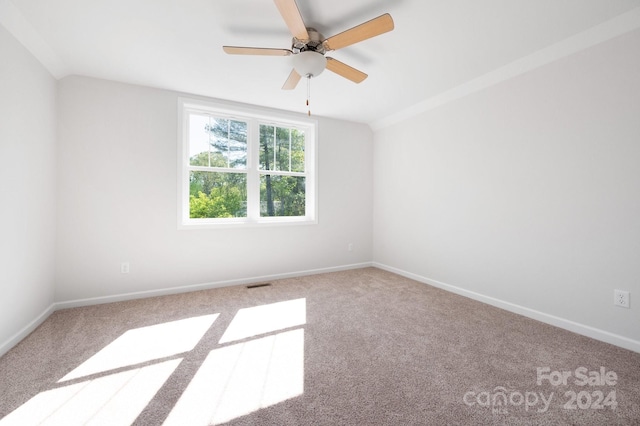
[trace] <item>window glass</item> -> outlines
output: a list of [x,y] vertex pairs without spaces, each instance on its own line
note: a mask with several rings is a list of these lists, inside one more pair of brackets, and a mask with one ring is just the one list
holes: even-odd
[[260,125],[260,169],[265,170],[295,172],[304,172],[305,156],[304,150],[305,142],[305,132],[294,128],[287,128],[268,125]]
[[194,166],[204,166],[209,167],[210,136],[206,129],[209,124],[210,117],[202,115],[191,114],[189,118],[189,154],[190,164]]
[[190,171],[189,208],[189,218],[219,218],[246,217],[247,211],[247,189],[246,174],[238,173],[226,173],[202,171]]
[[209,136],[210,153],[210,163],[212,167],[235,168],[246,168],[247,158],[247,123],[245,122],[220,118],[211,118],[205,127],[205,130]]
[[298,176],[267,175],[261,175],[260,184],[260,216],[305,216],[305,178]]

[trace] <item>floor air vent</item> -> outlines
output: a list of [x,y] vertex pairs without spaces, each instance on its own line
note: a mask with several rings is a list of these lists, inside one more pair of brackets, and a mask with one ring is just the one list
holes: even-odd
[[271,286],[271,283],[262,283],[258,284],[255,284],[246,286],[247,289],[251,289],[263,287]]

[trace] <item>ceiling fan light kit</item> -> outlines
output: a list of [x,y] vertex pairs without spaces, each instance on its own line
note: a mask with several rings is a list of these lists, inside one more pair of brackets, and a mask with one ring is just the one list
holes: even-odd
[[295,88],[303,75],[308,79],[319,76],[326,68],[339,75],[356,83],[362,82],[368,75],[333,58],[325,56],[325,52],[342,48],[393,30],[394,26],[393,20],[389,14],[385,14],[331,37],[326,38],[313,28],[306,27],[295,0],[274,0],[278,9],[293,37],[291,49],[258,48],[254,47],[223,46],[223,50],[228,54],[239,55],[282,56],[293,56],[293,69],[281,89],[290,90]]
[[311,50],[298,53],[293,56],[293,66],[295,70],[299,75],[307,77],[317,77],[323,72],[327,64],[327,58],[320,53]]

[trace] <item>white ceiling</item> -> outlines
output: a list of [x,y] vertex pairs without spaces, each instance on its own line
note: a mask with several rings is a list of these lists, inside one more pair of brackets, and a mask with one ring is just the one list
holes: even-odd
[[[90,76],[306,113],[306,87],[304,79],[293,92],[280,89],[292,67],[290,57],[254,57],[225,55],[221,45],[290,48],[291,37],[273,2],[269,0],[0,0],[1,22],[37,56],[57,79],[72,74]],[[296,0],[307,25],[315,28],[328,37],[386,12],[391,14],[395,22],[395,31],[327,54],[369,74],[364,83],[356,84],[327,71],[312,81],[311,104],[313,114],[367,123],[372,123],[442,94],[524,57],[531,55],[624,14],[638,13],[639,0]]]

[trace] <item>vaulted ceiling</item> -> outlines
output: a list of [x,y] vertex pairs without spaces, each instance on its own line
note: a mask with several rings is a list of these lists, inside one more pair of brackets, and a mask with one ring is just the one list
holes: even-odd
[[[307,27],[315,28],[328,37],[387,12],[391,14],[395,23],[394,31],[330,53],[333,57],[367,73],[369,77],[359,85],[327,71],[311,81],[311,106],[313,114],[367,123],[373,123],[453,90],[541,51],[551,52],[554,46],[568,47],[567,41],[597,37],[607,25],[609,38],[617,26],[638,27],[639,0],[296,0]],[[1,23],[29,48],[57,78],[75,74],[149,86],[306,113],[306,85],[304,79],[293,92],[280,90],[292,67],[290,57],[236,56],[224,54],[221,45],[291,48],[291,35],[272,0],[0,0]]]

